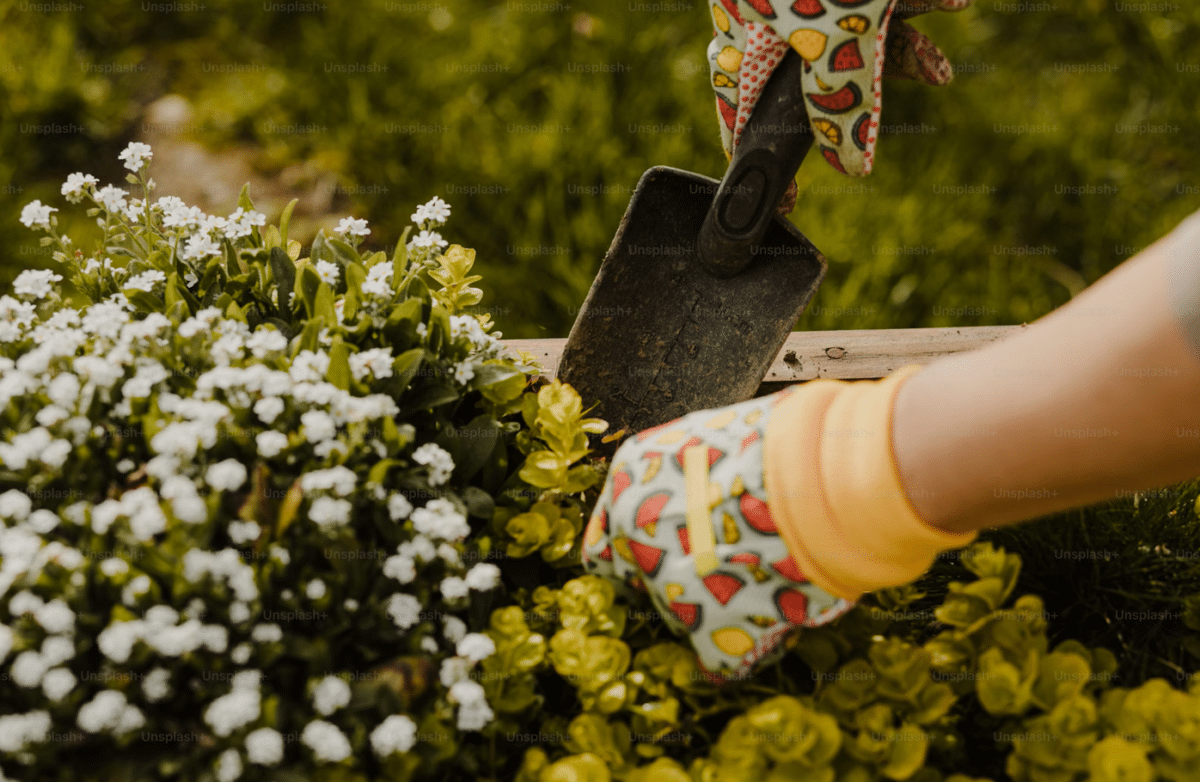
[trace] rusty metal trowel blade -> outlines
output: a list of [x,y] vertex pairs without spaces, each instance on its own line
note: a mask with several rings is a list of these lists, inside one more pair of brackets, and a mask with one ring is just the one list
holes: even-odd
[[585,404],[599,403],[592,414],[609,421],[611,433],[625,428],[634,433],[694,411],[731,404],[751,398],[824,277],[827,266],[823,255],[784,217],[773,218],[749,265],[734,277],[719,280],[704,270],[697,259],[697,238],[720,182],[711,178],[668,167],[654,167],[643,174],[604,261],[573,326],[556,375],[579,391]]

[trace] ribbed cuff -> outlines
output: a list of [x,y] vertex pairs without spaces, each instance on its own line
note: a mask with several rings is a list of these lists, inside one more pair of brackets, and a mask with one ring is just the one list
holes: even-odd
[[810,381],[784,400],[773,412],[764,437],[764,474],[768,499],[776,525],[805,576],[829,593],[852,601],[875,589],[908,584],[926,572],[939,552],[968,545],[978,533],[953,533],[933,527],[918,516],[902,484],[892,448],[892,419],[895,397],[905,380],[920,369],[919,365],[907,365],[883,380],[851,383],[831,380]]

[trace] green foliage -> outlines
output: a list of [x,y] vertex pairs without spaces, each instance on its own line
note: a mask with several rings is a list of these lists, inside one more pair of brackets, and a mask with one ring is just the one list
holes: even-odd
[[[948,782],[987,782],[959,773],[964,752],[985,739],[1007,748],[1005,771],[1014,782],[1194,779],[1200,771],[1200,684],[1183,693],[1157,678],[1131,689],[1112,686],[1116,661],[1110,652],[1067,640],[1050,649],[1041,600],[1029,594],[1008,602],[1020,572],[1020,557],[980,542],[963,552],[961,560],[975,580],[955,583],[936,612],[950,628],[917,645],[888,634],[895,611],[873,611],[861,603],[834,626],[804,632],[793,651],[801,655],[805,638],[827,636],[836,660],[813,671],[817,685],[810,694],[769,694],[787,683],[764,674],[717,689],[701,676],[689,648],[674,640],[645,644],[636,625],[624,621],[621,602],[610,583],[590,575],[573,579],[558,590],[542,587],[529,598],[544,627],[552,631],[544,664],[573,685],[582,712],[569,721],[559,755],[546,746],[526,750],[517,781],[671,779],[716,782],[743,780],[944,780]],[[531,636],[523,621],[514,621],[513,640],[537,637],[524,660],[542,659],[542,635]],[[920,595],[910,590],[892,590],[879,596],[900,609]],[[963,595],[976,596],[984,611],[966,622]],[[727,718],[714,736],[707,731],[708,716],[722,712]],[[548,736],[564,717],[548,712],[541,732]]]

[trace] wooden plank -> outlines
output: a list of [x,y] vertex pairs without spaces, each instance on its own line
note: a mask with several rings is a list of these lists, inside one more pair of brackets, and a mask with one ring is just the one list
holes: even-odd
[[[791,334],[764,379],[764,390],[819,378],[851,380],[880,378],[907,364],[926,364],[942,356],[972,350],[1013,335],[1023,329],[1023,326],[966,327],[796,332]],[[566,339],[501,340],[511,350],[524,350],[534,355],[551,377],[555,374]]]

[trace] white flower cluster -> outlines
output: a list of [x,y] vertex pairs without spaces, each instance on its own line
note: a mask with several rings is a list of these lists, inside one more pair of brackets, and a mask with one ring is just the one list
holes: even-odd
[[[402,632],[420,633],[413,645],[444,661],[441,678],[463,730],[479,730],[495,718],[481,687],[470,679],[470,669],[495,652],[494,642],[448,612],[464,608],[466,597],[498,587],[501,571],[491,563],[464,564],[464,543],[472,529],[455,495],[416,506],[404,494],[362,482],[363,463],[391,456],[425,476],[430,487],[445,487],[456,468],[450,453],[432,442],[418,443],[407,459],[386,446],[378,422],[400,415],[396,400],[385,394],[358,395],[329,383],[330,353],[321,347],[292,356],[294,344],[277,323],[251,326],[210,305],[179,323],[159,312],[145,315],[141,291],[170,300],[173,271],[131,261],[127,270],[103,255],[62,263],[101,282],[99,300],[78,309],[57,293],[64,276],[44,269],[21,272],[10,296],[0,296],[0,409],[23,411],[0,436],[0,465],[32,488],[70,484],[74,501],[46,503],[18,489],[0,494],[0,599],[10,621],[0,625],[0,673],[14,685],[44,696],[48,709],[0,716],[0,753],[17,754],[47,740],[66,702],[79,704],[64,717],[88,733],[126,737],[196,682],[185,673],[198,661],[218,659],[235,671],[229,690],[202,703],[199,716],[218,742],[201,777],[234,782],[251,768],[284,762],[285,737],[266,723],[275,694],[264,674],[286,639],[282,625],[257,620],[271,604],[357,612],[380,611]],[[107,213],[98,221],[106,235],[136,221],[193,270],[184,279],[193,290],[208,263],[266,224],[264,214],[240,208],[226,217],[211,216],[168,195],[150,204],[84,173],[73,173],[60,190],[71,204],[89,199]],[[308,550],[315,535],[343,541],[361,525],[393,523],[410,537],[370,575],[395,589],[420,581],[429,587],[375,597],[338,594],[344,585],[323,559],[315,571]],[[300,742],[318,763],[340,763],[351,756],[350,728],[332,724],[349,716],[352,692],[344,677],[331,673],[311,682]],[[71,668],[77,653],[76,614],[106,617],[91,639],[108,669],[146,670],[137,686],[115,688],[78,681]],[[470,383],[481,362],[499,355],[498,341],[472,316],[451,317],[458,383]],[[292,528],[278,538],[275,517],[246,516],[265,476],[271,493],[295,480],[299,489]],[[380,758],[411,751],[419,739],[415,718],[395,713],[368,730],[372,749]],[[385,319],[395,298],[392,262],[371,265],[362,288],[363,310]],[[390,347],[374,347],[350,354],[351,376],[366,384],[393,378],[395,358]],[[433,229],[447,221],[451,207],[436,197],[416,210],[420,231],[409,246],[434,252],[447,244]],[[24,225],[54,234],[56,209],[34,201],[21,211]],[[141,179],[154,153],[136,141],[121,152],[120,160]],[[366,221],[345,218],[336,231],[353,243],[370,234]],[[317,274],[336,283],[340,268],[317,263]],[[105,555],[86,554],[63,540],[84,541]],[[429,617],[440,617],[440,632],[429,633]]]

